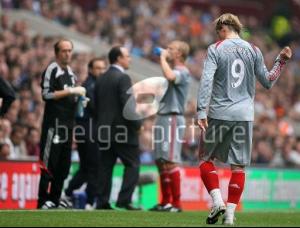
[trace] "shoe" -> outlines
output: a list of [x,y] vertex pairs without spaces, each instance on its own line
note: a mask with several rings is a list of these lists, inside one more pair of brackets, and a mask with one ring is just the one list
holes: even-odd
[[86,212],[87,211],[92,211],[96,209],[90,204],[86,204],[85,207]]
[[206,223],[207,224],[216,224],[218,221],[219,217],[223,215],[225,213],[226,209],[225,205],[220,205],[222,206],[215,206],[212,208],[210,213],[207,218]]
[[96,209],[99,210],[114,210],[114,207],[113,209],[109,203],[108,203],[101,205],[97,205]]
[[65,198],[63,199],[61,199],[59,203],[58,209],[71,209],[73,208],[73,204],[72,201],[68,200],[70,199]]
[[181,210],[183,209],[172,206],[171,209],[170,207],[168,211],[167,209],[168,212],[175,213],[180,213],[183,211]]
[[48,210],[57,209],[57,208],[56,204],[51,201],[46,201],[42,207],[40,208],[43,210]]
[[127,210],[132,211],[141,211],[142,209],[141,208],[135,207],[131,204],[118,204],[117,202],[116,207]]
[[172,205],[170,204],[162,205],[164,204],[160,204],[156,205],[148,211],[157,212],[165,212],[170,210],[171,207],[172,209]]

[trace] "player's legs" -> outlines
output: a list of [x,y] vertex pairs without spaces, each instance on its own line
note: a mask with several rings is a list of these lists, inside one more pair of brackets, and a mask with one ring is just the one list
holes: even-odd
[[172,206],[178,209],[181,209],[181,204],[180,200],[181,194],[181,174],[179,165],[176,163],[170,162],[166,162],[165,165],[165,173],[166,171],[169,175],[171,192],[171,196],[172,200],[171,202]]
[[215,167],[213,162],[211,161],[201,161],[200,163],[200,167],[201,177],[204,184],[213,201],[213,206],[211,211],[207,219],[206,223],[209,224],[214,224],[218,221],[219,217],[225,213],[225,209],[226,209],[224,201],[223,201],[219,185],[219,179],[216,168]]
[[241,196],[243,192],[245,183],[245,167],[250,164],[252,147],[253,126],[253,122],[241,121],[243,122],[237,122],[235,127],[232,129],[233,135],[233,139],[231,143],[230,150],[228,157],[228,161],[231,166],[232,174],[229,185],[228,190],[228,200],[226,213],[224,219],[224,224],[232,225],[234,221],[234,216],[235,210],[240,201]]
[[183,116],[169,115],[171,116],[159,116],[156,125],[157,127],[154,132],[155,136],[155,152],[156,162],[160,175],[160,179],[162,195],[162,199],[161,203],[158,207],[162,208],[167,205],[167,206],[172,205],[174,211],[181,211],[180,198],[181,193],[180,170],[179,166],[181,159],[182,139],[183,141],[185,126],[185,121]]
[[172,201],[173,211],[176,212],[177,208],[179,213],[182,209],[181,208],[181,171],[179,165],[171,162],[166,164],[166,168],[169,174],[171,189],[172,197]]
[[154,211],[164,211],[165,207],[170,207],[172,198],[170,178],[168,172],[165,168],[164,163],[165,160],[168,160],[169,156],[169,147],[170,143],[169,136],[170,136],[169,131],[170,122],[169,121],[170,116],[158,116],[153,133],[154,133],[154,153],[157,167],[159,172],[160,178],[160,186],[162,198],[161,202],[149,210]]
[[232,138],[231,130],[235,124],[235,122],[217,120],[213,119],[209,119],[208,122],[209,126],[200,144],[200,167],[201,177],[204,184],[213,201],[213,205],[210,213],[207,219],[206,224],[215,224],[218,220],[221,215],[225,213],[225,204],[222,198],[220,189],[219,184],[219,178],[213,160],[217,159],[222,162],[227,162],[228,155]]
[[234,215],[236,208],[240,201],[241,196],[243,192],[245,183],[245,175],[244,166],[239,166],[233,165],[231,166],[232,172],[232,174],[228,188],[228,199],[226,212],[224,218],[223,223],[227,225],[233,225],[234,221]]
[[172,203],[172,197],[171,182],[170,175],[163,161],[157,160],[156,163],[157,166],[159,171],[160,177],[160,184],[162,196],[162,200],[161,200],[160,204],[162,207]]
[[160,204],[160,207],[161,211],[180,212],[182,211],[181,206],[180,198],[181,196],[181,184],[180,169],[179,164],[168,161],[161,160],[157,160],[156,163],[159,170],[160,176],[160,180],[162,195],[162,200]]
[[221,194],[219,184],[219,179],[217,171],[214,165],[213,161],[201,161],[200,163],[200,167],[201,177],[204,184],[208,192],[211,196],[213,201],[213,206],[219,206],[224,205],[224,202],[221,196]]

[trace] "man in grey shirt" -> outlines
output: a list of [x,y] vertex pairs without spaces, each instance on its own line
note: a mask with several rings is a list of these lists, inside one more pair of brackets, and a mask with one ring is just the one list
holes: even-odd
[[[198,113],[197,122],[204,135],[200,144],[200,168],[202,180],[213,200],[213,207],[207,219],[207,224],[215,224],[220,216],[225,213],[223,221],[224,225],[232,225],[233,223],[235,210],[240,200],[244,188],[245,178],[245,166],[250,165],[251,158],[254,112],[254,102],[256,79],[266,88],[269,89],[276,83],[287,60],[291,58],[292,52],[288,46],[284,48],[276,59],[272,70],[269,72],[265,66],[263,56],[259,48],[241,39],[239,36],[242,26],[239,20],[235,15],[229,14],[224,14],[216,20],[216,31],[221,41],[217,42],[209,47],[205,62],[199,90],[197,109]],[[215,159],[231,165],[232,175],[228,189],[228,200],[226,208],[220,192],[218,176],[213,161]]]
[[168,81],[168,88],[160,103],[157,120],[155,125],[154,134],[154,148],[156,163],[160,173],[161,188],[162,194],[162,202],[150,210],[155,211],[181,212],[180,195],[181,197],[181,186],[180,169],[182,144],[186,127],[184,115],[190,78],[189,70],[186,68],[185,63],[189,53],[189,46],[185,42],[179,41],[173,41],[168,45],[168,49],[161,52],[161,67],[165,77]]

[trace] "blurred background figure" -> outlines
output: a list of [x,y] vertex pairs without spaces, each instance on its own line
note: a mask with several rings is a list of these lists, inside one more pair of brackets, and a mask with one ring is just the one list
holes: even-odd
[[84,183],[88,183],[85,191],[87,198],[85,209],[88,210],[92,210],[94,207],[94,203],[96,195],[99,191],[99,177],[98,173],[100,157],[100,152],[94,133],[95,129],[93,128],[95,123],[94,118],[96,110],[95,109],[95,99],[94,95],[97,78],[101,76],[107,69],[106,58],[94,58],[89,62],[88,67],[88,71],[89,73],[87,78],[83,85],[87,92],[87,96],[90,100],[87,107],[84,111],[84,115],[82,118],[78,117],[76,121],[77,125],[75,132],[75,138],[77,142],[77,148],[79,155],[80,163],[80,167],[78,171],[70,182],[68,187],[65,191],[65,195],[72,201],[73,191],[80,188]]
[[[18,95],[5,117],[9,120],[12,126],[17,122],[30,120],[31,125],[40,126],[42,119],[44,105],[41,99],[41,92],[39,87],[42,71],[54,57],[51,50],[55,37],[44,36],[40,34],[32,34],[26,21],[15,21],[5,13],[5,9],[26,9],[33,13],[54,21],[58,24],[64,25],[67,29],[74,30],[111,45],[119,42],[129,48],[133,56],[150,60],[158,63],[159,59],[152,52],[153,47],[158,46],[164,47],[175,38],[186,41],[191,47],[191,52],[188,58],[187,64],[193,78],[200,80],[206,47],[216,39],[214,32],[210,25],[215,18],[228,10],[228,3],[232,12],[238,15],[245,28],[241,33],[241,37],[259,47],[265,54],[266,66],[270,66],[281,46],[289,44],[295,52],[289,68],[284,70],[284,77],[273,89],[270,94],[266,94],[261,86],[257,84],[257,94],[255,100],[255,110],[256,116],[255,127],[259,126],[259,131],[254,131],[254,142],[262,140],[269,143],[273,156],[275,153],[283,155],[283,150],[275,145],[277,140],[284,141],[291,136],[300,138],[300,107],[299,103],[300,91],[300,32],[299,4],[295,1],[271,1],[265,0],[239,1],[243,8],[237,7],[236,2],[218,1],[213,4],[209,1],[197,2],[188,2],[180,0],[164,1],[159,5],[154,1],[140,0],[119,1],[93,0],[86,1],[78,0],[66,0],[24,1],[9,0],[1,2],[3,10],[0,19],[0,75],[12,85]],[[83,52],[75,52],[71,65],[81,83],[86,80],[87,72],[86,66],[93,57],[92,53]],[[190,157],[194,144],[186,144],[183,148],[184,163],[188,165],[198,163]],[[146,131],[141,131],[143,141],[141,145],[151,143]],[[150,154],[147,159],[153,157],[153,151],[142,145],[141,151]],[[253,164],[256,164],[256,158],[257,142],[254,146]],[[194,112],[192,116],[190,112],[185,115],[187,122],[191,122]],[[187,134],[191,143],[198,138]],[[269,167],[277,164],[268,162],[262,166]],[[196,102],[192,96],[188,102]],[[262,9],[269,9],[267,13]],[[25,100],[20,104],[24,96]]]
[[15,93],[14,91],[8,82],[7,82],[1,77],[1,73],[0,75],[0,94],[1,102],[0,117],[2,117],[6,114],[14,100],[15,100]]
[[9,159],[10,153],[10,148],[8,144],[0,144],[0,161],[5,161]]

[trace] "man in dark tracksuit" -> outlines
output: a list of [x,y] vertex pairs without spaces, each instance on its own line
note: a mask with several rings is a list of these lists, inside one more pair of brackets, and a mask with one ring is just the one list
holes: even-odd
[[71,201],[72,197],[73,191],[81,187],[85,183],[87,182],[86,194],[87,196],[87,203],[85,209],[88,210],[92,210],[95,198],[98,191],[99,182],[98,173],[98,169],[100,157],[100,152],[95,138],[93,134],[93,128],[94,124],[93,117],[95,113],[95,106],[94,90],[97,78],[106,71],[106,63],[105,59],[101,58],[96,58],[91,60],[88,66],[89,75],[87,79],[83,84],[83,87],[86,88],[87,96],[90,100],[82,118],[76,118],[77,125],[75,133],[75,136],[77,143],[80,160],[80,168],[73,178],[70,182],[68,187],[65,192],[66,195]]
[[[126,48],[120,47],[113,47],[109,54],[109,60],[111,65],[108,71],[98,78],[95,89],[95,100],[97,127],[97,133],[101,154],[99,170],[100,180],[100,187],[99,200],[97,205],[97,209],[112,209],[109,202],[112,184],[112,174],[113,168],[118,158],[120,158],[125,167],[122,186],[116,206],[122,208],[129,210],[135,210],[131,203],[133,193],[139,178],[139,142],[138,132],[141,126],[141,121],[135,120],[130,120],[126,118],[123,112],[131,96],[128,92],[132,85],[130,77],[124,71],[129,68],[130,60],[129,52]],[[135,113],[135,107],[130,108],[134,116]]]
[[0,117],[4,116],[15,99],[15,93],[11,86],[1,77],[0,78],[0,98],[2,98],[3,99],[2,104],[0,111]]
[[71,161],[72,132],[74,127],[77,102],[77,96],[85,96],[86,90],[82,87],[75,87],[75,76],[69,66],[72,56],[73,45],[71,41],[63,39],[54,44],[56,61],[49,65],[43,74],[41,83],[43,99],[46,103],[42,128],[40,161],[41,165],[41,176],[39,190],[38,208],[42,209],[65,208],[69,206],[64,201],[60,201],[64,180],[68,175]]

